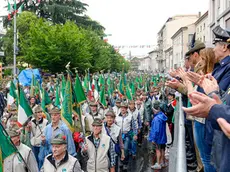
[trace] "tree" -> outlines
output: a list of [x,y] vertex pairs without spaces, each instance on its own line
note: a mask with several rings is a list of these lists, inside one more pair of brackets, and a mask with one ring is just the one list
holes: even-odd
[[[38,18],[33,13],[29,12],[22,12],[18,18],[17,16],[17,22],[18,40],[19,44],[20,42],[20,38],[23,37],[27,37],[26,33],[27,34],[30,28],[30,26],[32,23],[36,23],[38,20]],[[5,54],[4,63],[7,64],[12,64],[13,62],[13,26],[9,27],[5,36],[4,35],[2,39],[3,41],[3,46],[2,44]],[[19,50],[18,55],[19,56],[23,55],[22,54]],[[20,51],[20,46],[18,43],[18,45]]]
[[[72,67],[78,67],[79,72],[83,73],[88,67],[94,73],[103,69],[106,70],[110,69],[112,71],[121,71],[123,63],[127,63],[121,55],[116,52],[110,44],[105,43],[97,33],[92,29],[79,27],[73,22],[68,21],[64,24],[55,24],[42,18],[39,19],[36,15],[30,12],[24,12],[19,16],[17,18],[18,36],[18,41],[19,53],[17,57],[17,62],[26,63],[30,64],[34,67],[43,69],[52,72],[61,72],[65,70],[65,65],[70,61]],[[6,35],[3,40],[4,49],[7,56],[6,56],[9,64],[13,64],[13,30],[11,26],[8,30]]]
[[96,21],[92,20],[89,16],[85,15],[88,5],[78,0],[57,0],[41,1],[38,3],[35,1],[28,0],[24,0],[24,2],[20,2],[19,2],[17,6],[19,6],[23,3],[24,5],[24,10],[33,12],[34,13],[39,17],[46,19],[51,22],[55,24],[64,24],[68,21],[72,21],[78,25],[79,26],[85,28],[90,28],[94,30],[95,32],[101,36],[103,36],[105,28]]
[[89,47],[87,44],[87,40],[85,40],[85,35],[81,31],[75,24],[71,22],[67,22],[66,24],[62,25],[52,25],[48,22],[43,22],[41,18],[37,23],[32,24],[28,33],[28,37],[21,39],[22,54],[23,52],[24,56],[20,60],[31,64],[34,66],[53,72],[59,72],[65,70],[65,66],[70,60],[72,65],[77,67],[82,71],[86,68],[91,67],[89,60],[91,58],[91,54],[89,52]]

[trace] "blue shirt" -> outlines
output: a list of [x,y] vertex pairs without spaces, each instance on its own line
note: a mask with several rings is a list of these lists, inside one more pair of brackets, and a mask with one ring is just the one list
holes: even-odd
[[230,56],[227,56],[218,63],[217,62],[214,66],[214,69],[212,73],[212,75],[217,81],[219,85],[220,89],[226,91],[230,84]]
[[42,162],[44,162],[44,159],[47,155],[52,153],[52,147],[51,142],[52,138],[59,134],[62,134],[66,136],[67,138],[67,149],[69,154],[73,156],[76,156],[76,150],[75,145],[73,140],[71,131],[69,129],[66,124],[62,121],[60,121],[58,127],[55,129],[52,128],[52,123],[46,126],[44,133],[46,139],[45,143],[41,145],[39,156],[39,160]]

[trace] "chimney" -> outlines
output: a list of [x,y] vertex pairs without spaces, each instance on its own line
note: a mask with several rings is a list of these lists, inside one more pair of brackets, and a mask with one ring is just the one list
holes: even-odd
[[201,12],[199,12],[198,15],[199,19],[201,16]]

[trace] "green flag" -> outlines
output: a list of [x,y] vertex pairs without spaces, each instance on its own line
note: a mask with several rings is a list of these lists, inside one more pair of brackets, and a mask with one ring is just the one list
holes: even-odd
[[85,74],[84,81],[84,87],[85,91],[89,92],[88,91],[88,78],[87,74]]
[[100,101],[105,108],[107,106],[105,96],[105,86],[102,86],[102,89],[100,93]]
[[18,113],[18,120],[19,124],[23,125],[28,119],[28,118],[32,116],[33,113],[31,107],[30,107],[26,98],[24,94],[24,91],[20,88],[19,98]]
[[102,73],[99,77],[99,81],[100,87],[105,85],[105,80],[103,75]]
[[50,99],[50,98],[46,90],[45,89],[44,87],[42,91],[44,92],[42,92],[43,96],[42,94],[42,100],[41,105],[44,110],[48,104],[49,106],[52,102]]
[[135,87],[135,83],[133,82],[132,81],[131,88],[132,95],[135,95],[136,94]]
[[47,105],[48,107],[51,103],[50,97],[49,96],[45,89],[43,87],[42,92],[42,100],[41,105],[43,112],[43,113],[50,124],[51,120],[51,118],[49,114],[47,112]]
[[30,91],[30,96],[33,97],[35,96],[35,91],[36,83],[34,74],[32,74],[31,86]]
[[111,82],[110,75],[108,75],[107,82],[107,90],[109,97],[112,96],[112,91],[113,93]]
[[16,100],[17,100],[16,104],[18,105],[18,102],[17,97],[18,97],[15,90],[16,90],[16,88],[12,80],[10,83],[10,85],[9,92],[7,96],[7,105],[10,105],[14,103],[15,101]]
[[75,103],[80,104],[86,101],[86,97],[84,91],[82,87],[81,82],[79,78],[78,74],[76,74],[75,84],[74,88],[76,99],[77,102]]
[[0,138],[1,142],[0,143],[1,155],[2,161],[0,162],[3,162],[3,160],[12,154],[16,152],[17,152],[17,150],[13,144],[12,144],[8,135],[2,125],[1,123],[0,125]]
[[70,75],[69,73],[68,76],[66,83],[64,98],[62,103],[62,107],[61,114],[62,119],[71,131],[74,132],[74,124],[72,118],[72,112],[73,108],[72,101],[73,101],[72,96],[72,89]]
[[57,84],[56,86],[55,97],[55,101],[54,105],[59,108],[61,107],[60,102],[59,90],[59,86]]
[[36,84],[35,89],[35,95],[39,95],[37,96],[41,97],[40,92],[41,94],[41,89],[40,91],[41,87],[40,89],[40,83],[36,80],[35,79]]
[[124,88],[123,90],[124,86],[122,81],[122,77],[120,78],[119,87],[119,91],[123,96],[124,94]]
[[126,86],[126,95],[128,99],[128,100],[132,100],[133,98],[132,99],[132,94],[130,89],[129,86]]
[[54,89],[51,85],[49,92],[54,93]]
[[64,99],[65,89],[66,81],[64,75],[62,74],[61,88],[61,98],[62,102]]
[[110,86],[111,85],[111,81],[110,76],[109,74],[107,80],[107,85]]

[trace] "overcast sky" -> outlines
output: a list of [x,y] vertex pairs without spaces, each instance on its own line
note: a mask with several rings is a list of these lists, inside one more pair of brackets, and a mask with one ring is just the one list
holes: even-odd
[[[209,0],[82,0],[80,1],[85,2],[89,5],[87,14],[93,19],[101,23],[106,29],[106,34],[113,34],[109,38],[109,42],[114,45],[149,45],[156,45],[158,32],[169,17],[180,14],[198,14],[199,10],[203,14],[208,10],[209,4]],[[151,49],[124,49],[119,52],[128,52],[131,50],[132,54],[144,54],[152,50]]]

